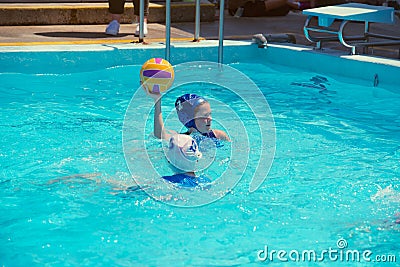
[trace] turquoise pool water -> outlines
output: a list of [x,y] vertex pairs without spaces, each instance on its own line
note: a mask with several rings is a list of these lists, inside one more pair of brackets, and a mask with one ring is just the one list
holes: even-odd
[[[239,116],[248,131],[245,137],[241,131],[234,133],[242,153],[249,150],[249,167],[235,187],[219,200],[197,208],[180,208],[155,200],[142,190],[137,190],[124,158],[122,136],[126,111],[138,85],[140,64],[103,65],[80,69],[78,60],[73,64],[75,68],[40,71],[33,69],[3,69],[0,75],[1,129],[0,177],[1,197],[0,264],[7,266],[254,266],[277,263],[292,265],[297,252],[312,250],[325,258],[319,261],[297,259],[298,266],[338,265],[369,266],[364,258],[360,262],[331,257],[321,251],[332,249],[344,252],[349,250],[372,251],[369,259],[386,261],[395,266],[399,260],[400,226],[399,222],[400,96],[397,85],[376,88],[368,82],[269,64],[264,61],[229,63],[231,67],[250,77],[267,99],[275,123],[276,141],[275,157],[267,177],[258,190],[249,193],[249,184],[255,169],[253,162],[259,156],[258,135],[251,110],[239,97],[216,85],[204,83],[189,83],[168,93],[163,102],[164,111],[169,111],[180,90],[193,90],[213,100],[213,117],[217,128],[229,127],[232,111]],[[203,172],[213,180],[228,168],[235,176],[240,174],[233,158],[231,144],[225,144],[224,149],[217,150],[214,164]],[[163,145],[151,138],[145,139],[152,127],[148,126],[131,139],[145,140],[151,159],[160,162],[157,166],[159,173],[170,172],[160,150]],[[151,101],[145,96],[138,98],[138,108],[151,106]],[[279,259],[277,253],[269,254],[272,250],[288,252]],[[179,127],[172,114],[171,127]],[[230,109],[224,109],[223,103],[229,103]],[[138,149],[138,158],[146,152]],[[248,148],[243,140],[249,137]],[[348,247],[339,247],[344,241]]]

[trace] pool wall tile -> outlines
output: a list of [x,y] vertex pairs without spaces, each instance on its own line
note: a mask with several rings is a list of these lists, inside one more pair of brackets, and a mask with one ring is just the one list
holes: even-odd
[[277,45],[271,45],[265,51],[260,57],[265,57],[265,62],[291,67],[298,68],[323,74],[328,74],[332,76],[338,76],[348,78],[359,79],[365,81],[371,85],[375,85],[377,76],[381,86],[384,85],[400,87],[400,61],[396,60],[367,56],[355,55],[346,55],[342,54],[337,51],[333,51],[330,53],[316,51],[310,48],[292,47]]
[[[275,64],[290,67],[298,68],[302,70],[362,80],[373,85],[394,87],[400,87],[400,60],[386,59],[368,56],[352,55],[345,55],[337,51],[316,51],[309,47],[286,45],[271,44],[266,48],[262,49],[248,41],[224,41],[223,56],[223,64],[229,64],[239,62],[261,62],[265,64]],[[0,51],[0,72],[43,73],[60,73],[82,71],[89,71],[123,65],[140,65],[150,58],[155,57],[165,57],[165,43],[156,43],[149,45],[131,44],[107,45],[79,45],[15,47],[2,47]],[[170,56],[170,61],[173,65],[193,61],[207,61],[218,62],[218,40],[211,40],[198,43],[188,42],[175,43],[171,45]]]

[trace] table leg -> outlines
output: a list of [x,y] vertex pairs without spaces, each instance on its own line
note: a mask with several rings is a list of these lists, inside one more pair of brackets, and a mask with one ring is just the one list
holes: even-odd
[[309,33],[309,25],[313,17],[314,16],[308,16],[305,22],[305,24],[303,28],[304,34],[306,39],[311,42],[314,43],[316,43],[316,45],[315,49],[321,49],[321,42],[312,38]]
[[343,20],[340,25],[338,32],[338,36],[340,43],[346,47],[351,48],[351,54],[354,55],[356,54],[356,47],[347,43],[344,39],[343,32],[343,31],[345,27],[349,21],[345,20]]

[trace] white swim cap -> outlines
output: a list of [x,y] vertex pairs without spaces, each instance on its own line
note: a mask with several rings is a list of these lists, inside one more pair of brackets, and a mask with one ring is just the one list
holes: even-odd
[[191,136],[183,134],[175,134],[170,139],[169,146],[168,150],[166,154],[168,161],[176,168],[185,172],[190,172],[195,170],[196,164],[202,156],[202,154],[199,150],[198,146],[195,140]]

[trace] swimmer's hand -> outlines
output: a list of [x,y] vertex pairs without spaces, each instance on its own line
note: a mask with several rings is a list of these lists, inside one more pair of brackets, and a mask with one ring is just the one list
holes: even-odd
[[156,93],[150,92],[145,87],[141,86],[143,90],[144,90],[146,94],[154,100],[154,102],[156,102],[161,98],[161,94],[160,93]]

